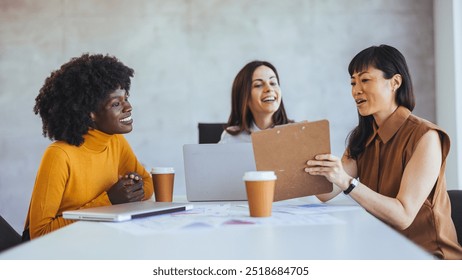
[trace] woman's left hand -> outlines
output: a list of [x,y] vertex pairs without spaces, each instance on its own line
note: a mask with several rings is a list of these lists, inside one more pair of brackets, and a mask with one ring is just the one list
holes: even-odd
[[315,159],[309,160],[307,162],[308,167],[305,168],[305,172],[309,173],[311,175],[320,175],[325,176],[327,180],[334,184],[338,186],[343,190],[347,189],[350,181],[353,178],[347,174],[343,167],[341,159],[333,155],[329,154],[322,154],[315,156]]

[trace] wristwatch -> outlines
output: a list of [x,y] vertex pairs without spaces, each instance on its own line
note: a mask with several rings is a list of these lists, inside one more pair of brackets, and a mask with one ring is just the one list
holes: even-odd
[[342,191],[344,192],[344,194],[348,195],[354,188],[358,186],[359,182],[359,178],[352,178],[352,180],[350,182],[349,186],[346,190]]

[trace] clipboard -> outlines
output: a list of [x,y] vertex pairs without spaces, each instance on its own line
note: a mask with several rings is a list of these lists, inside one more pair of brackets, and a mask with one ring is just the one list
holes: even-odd
[[277,177],[274,197],[274,201],[278,201],[288,199],[331,192],[334,185],[323,176],[317,176],[308,174],[304,170],[307,161],[316,155],[321,154],[331,153],[330,143],[329,124],[328,120],[318,120],[320,121],[308,122],[306,121],[278,126],[273,128],[255,132],[251,134],[253,148],[256,165],[256,169],[260,171],[274,171]]

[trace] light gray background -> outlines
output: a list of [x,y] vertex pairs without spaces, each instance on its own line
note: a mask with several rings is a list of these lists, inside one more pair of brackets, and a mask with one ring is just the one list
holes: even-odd
[[384,43],[397,47],[407,58],[414,81],[417,104],[414,113],[435,122],[433,1],[429,0],[259,0],[133,0],[129,1],[89,0],[74,1],[68,0],[0,0],[0,117],[2,121],[0,141],[0,213],[21,233],[35,177],[44,150],[51,142],[41,136],[41,119],[31,112],[38,92],[47,76],[71,58],[86,52],[115,55],[127,65],[135,69],[135,77],[132,82],[131,101],[134,108],[134,129],[127,137],[140,160],[149,169],[154,166],[173,166],[177,171],[175,194],[184,194],[182,144],[198,142],[197,122],[225,122],[229,116],[231,83],[239,70],[250,60],[259,59],[271,61],[278,68],[284,100],[289,117],[297,121],[327,119],[331,122],[332,151],[339,156],[343,152],[346,135],[357,123],[356,109],[351,97],[347,64],[356,53],[369,46]]

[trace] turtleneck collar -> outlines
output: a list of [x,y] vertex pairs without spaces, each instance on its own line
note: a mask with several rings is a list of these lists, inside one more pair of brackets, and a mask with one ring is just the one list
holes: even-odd
[[114,135],[107,134],[103,132],[96,129],[89,129],[88,133],[83,136],[84,140],[83,146],[91,151],[100,152],[104,151],[107,147],[110,140],[113,136]]

